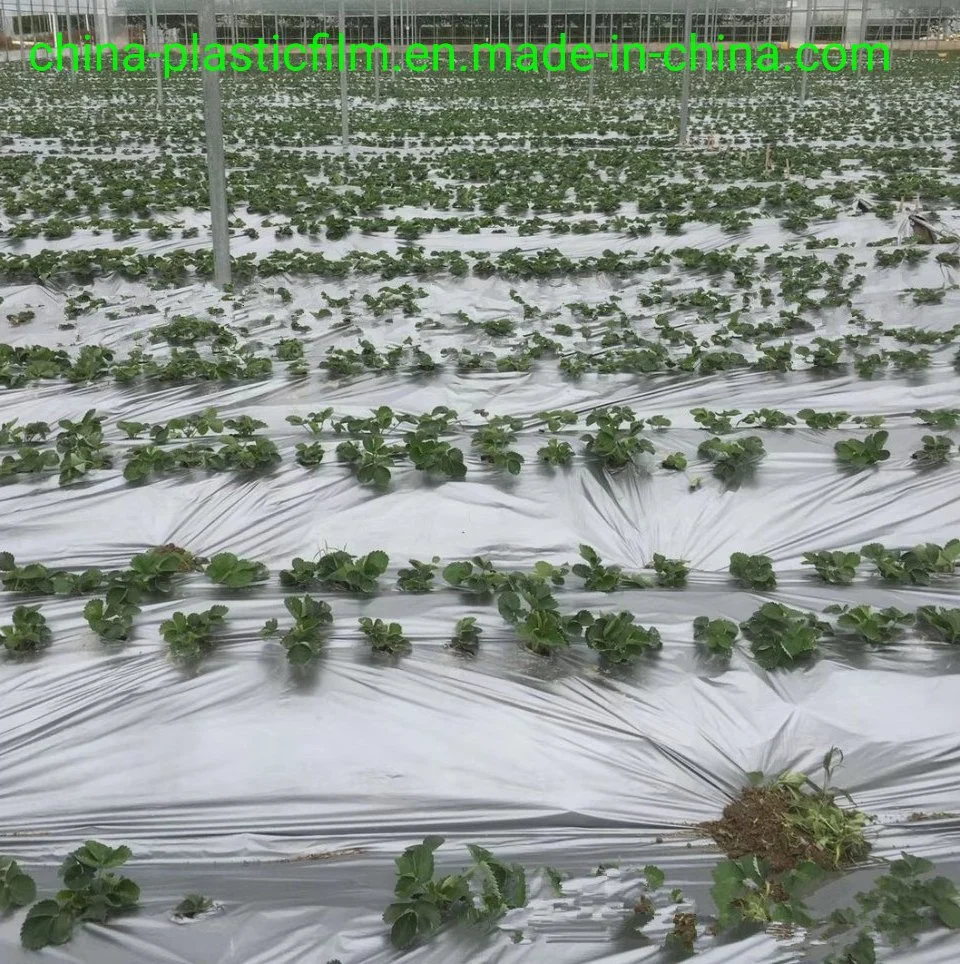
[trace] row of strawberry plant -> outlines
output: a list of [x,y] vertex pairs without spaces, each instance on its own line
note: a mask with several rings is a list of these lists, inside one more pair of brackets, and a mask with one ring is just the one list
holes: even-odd
[[[269,580],[270,572],[265,564],[224,551],[207,560],[170,544],[132,557],[129,570],[88,569],[78,573],[51,569],[39,562],[19,566],[11,552],[0,552],[0,582],[6,591],[46,595],[86,595],[105,591],[108,602],[136,603],[145,597],[172,593],[175,576],[192,571],[203,571],[210,580],[229,589],[243,589]],[[934,578],[954,575],[960,555],[960,538],[943,544],[926,543],[903,549],[887,548],[879,543],[867,544],[861,551],[825,550],[803,553],[803,565],[811,566],[820,580],[837,586],[853,583],[863,559],[867,559],[884,582],[899,585],[929,585]],[[637,572],[624,572],[621,566],[605,564],[594,548],[584,544],[579,547],[581,563],[557,565],[538,561],[529,575],[560,587],[571,571],[582,580],[585,590],[608,592],[621,588],[682,588],[688,583],[689,563],[654,552],[648,567],[656,573],[652,579]],[[280,586],[306,591],[321,589],[369,594],[380,590],[379,579],[389,568],[389,556],[380,549],[359,556],[336,549],[310,561],[296,556],[288,569],[279,571]],[[500,571],[482,555],[450,563],[441,570],[439,556],[427,562],[413,559],[396,573],[399,591],[419,593],[432,591],[437,572],[450,587],[476,594],[490,594],[503,588],[513,576],[522,577],[524,573]],[[778,588],[772,559],[766,555],[735,552],[731,555],[728,572],[744,589],[767,592]]]

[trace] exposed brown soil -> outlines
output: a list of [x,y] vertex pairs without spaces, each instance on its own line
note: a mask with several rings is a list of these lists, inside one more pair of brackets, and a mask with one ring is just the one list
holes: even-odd
[[697,826],[700,831],[713,839],[729,858],[734,859],[753,854],[768,860],[774,872],[783,872],[794,868],[803,861],[811,861],[825,869],[834,869],[830,856],[812,840],[805,836],[789,823],[791,795],[785,787],[747,787],[738,798],[727,805],[720,820],[706,822]]

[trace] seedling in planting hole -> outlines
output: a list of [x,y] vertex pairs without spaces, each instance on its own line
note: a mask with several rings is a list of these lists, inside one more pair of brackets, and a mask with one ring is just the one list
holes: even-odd
[[734,552],[730,558],[729,572],[744,588],[760,591],[770,591],[776,588],[776,578],[772,568],[772,560],[764,555],[750,555],[740,552]]
[[545,422],[546,430],[553,432],[559,432],[564,426],[577,424],[578,416],[575,412],[568,410],[546,410],[536,413],[536,417]]
[[49,644],[53,636],[46,624],[46,620],[37,607],[21,606],[14,608],[11,625],[0,627],[0,641],[8,652],[17,654],[35,652]]
[[621,406],[614,406],[607,408],[599,408],[587,416],[586,424],[597,426],[597,433],[584,434],[581,438],[585,445],[585,450],[588,455],[601,461],[608,470],[619,470],[633,463],[636,456],[644,452],[653,453],[654,447],[650,440],[639,438],[644,422],[636,418],[632,410]]
[[178,611],[169,619],[162,622],[160,626],[160,633],[168,645],[170,653],[175,659],[188,663],[197,661],[214,647],[213,630],[223,624],[228,608],[222,605],[216,605],[205,611],[187,614]]
[[241,588],[249,586],[256,582],[261,582],[269,579],[269,571],[265,565],[261,563],[241,558],[232,553],[224,552],[212,557],[205,571],[208,578],[215,583],[231,588]]
[[713,462],[713,474],[727,485],[735,485],[753,471],[758,463],[765,457],[766,453],[762,440],[755,436],[748,436],[741,439],[726,441],[715,437],[700,444],[697,451],[698,457]]
[[38,950],[49,945],[59,945],[70,941],[76,924],[87,920],[104,925],[111,917],[135,907],[139,901],[140,889],[134,881],[111,872],[131,858],[131,850],[125,846],[114,848],[93,840],[89,840],[65,859],[58,873],[64,881],[64,888],[52,899],[40,900],[29,909],[20,931],[21,943],[27,949]]
[[953,644],[960,643],[960,608],[949,608],[930,606],[922,606],[917,609],[915,615],[918,626],[921,630],[945,642]]
[[173,913],[176,918],[192,920],[214,908],[214,902],[212,899],[202,895],[191,894],[184,897],[175,907]]
[[664,947],[667,951],[680,956],[691,955],[694,951],[694,946],[697,936],[697,916],[691,912],[676,912],[673,918],[673,929],[666,935]]
[[537,451],[538,458],[542,461],[554,467],[568,464],[573,459],[574,451],[568,442],[552,439],[544,446],[540,447]]
[[475,556],[470,560],[450,563],[443,570],[442,574],[445,581],[460,590],[483,595],[489,594],[502,587],[506,579],[505,575],[497,571],[493,565],[486,559],[480,556]]
[[932,468],[939,467],[948,463],[951,457],[951,453],[954,443],[949,437],[925,435],[921,438],[922,448],[912,453],[911,458],[922,468]]
[[855,552],[833,551],[818,551],[803,553],[802,564],[814,566],[816,572],[823,581],[831,584],[846,585],[851,584],[856,576],[861,559],[860,554]]
[[355,557],[343,550],[322,555],[315,564],[315,578],[321,584],[333,589],[351,592],[371,593],[377,591],[377,578],[385,572],[389,564],[389,556],[381,550],[375,550],[364,556]]
[[588,545],[582,543],[579,548],[579,555],[586,561],[586,565],[579,563],[572,566],[572,572],[584,580],[584,588],[593,591],[611,592],[622,587],[630,587],[645,588],[649,586],[649,581],[638,574],[624,573],[620,566],[604,566],[596,551]]
[[483,631],[476,624],[476,617],[463,617],[456,623],[454,634],[449,645],[455,651],[469,655],[475,655],[479,647],[479,637]]
[[741,414],[739,410],[731,410],[716,412],[703,408],[695,408],[690,411],[696,422],[703,428],[716,435],[733,433],[732,417]]
[[925,424],[942,431],[956,429],[960,423],[960,409],[942,409],[928,410],[922,409],[914,411],[913,415]]
[[834,447],[838,460],[845,465],[859,470],[889,459],[891,453],[883,447],[887,440],[889,432],[880,431],[867,436],[862,440],[853,439],[838,441]]
[[325,450],[320,442],[312,443],[297,443],[295,446],[296,455],[295,457],[297,462],[305,467],[311,467],[321,463],[325,454]]
[[876,645],[890,643],[902,635],[903,627],[913,622],[913,616],[892,607],[877,611],[868,606],[851,607],[840,605],[827,606],[824,612],[840,614],[837,622],[838,628],[865,642]]
[[433,853],[445,842],[443,837],[427,837],[419,844],[408,848],[395,861],[397,868],[394,903],[389,905],[383,915],[384,922],[391,926],[390,941],[400,951],[431,937],[447,923],[460,922],[467,924],[492,923],[509,910],[525,906],[527,902],[526,873],[520,865],[504,863],[487,850],[475,845],[467,845],[474,864],[463,872],[436,878]]
[[741,924],[763,925],[773,922],[811,926],[815,923],[797,894],[823,879],[823,872],[809,860],[799,864],[797,868],[780,877],[772,874],[769,861],[749,855],[739,859],[722,861],[714,868],[711,895],[717,908],[717,931],[723,931]]
[[430,592],[433,588],[433,580],[438,569],[439,557],[434,557],[430,563],[426,563],[413,559],[409,560],[410,568],[402,568],[398,570],[397,587],[402,591],[416,593]]
[[807,408],[799,411],[798,416],[808,427],[818,430],[825,430],[837,428],[850,417],[848,412],[817,412],[811,409]]
[[359,483],[372,483],[379,486],[388,484],[391,477],[390,469],[394,461],[404,457],[407,451],[405,445],[389,445],[381,435],[367,434],[361,438],[360,446],[354,441],[346,441],[339,444],[336,449],[338,458],[352,465]]
[[674,471],[682,471],[686,469],[688,464],[686,457],[681,452],[676,452],[668,455],[662,460],[660,464],[662,468]]
[[651,627],[646,629],[634,625],[634,614],[623,611],[616,614],[606,614],[598,616],[585,630],[585,639],[588,647],[595,650],[606,660],[613,663],[629,662],[646,652],[662,649],[662,642],[658,629]]
[[872,543],[861,548],[861,555],[873,563],[884,580],[897,583],[911,583],[917,585],[929,585],[932,577],[938,574],[953,575],[957,561],[960,557],[960,540],[952,539],[942,547],[933,543],[921,544],[907,550],[888,550],[878,543]]
[[84,606],[83,615],[91,629],[102,639],[108,641],[125,641],[129,636],[134,619],[141,611],[139,605],[121,600],[112,601],[108,599],[92,599]]
[[657,572],[657,584],[662,587],[671,588],[681,588],[686,585],[689,568],[684,560],[669,559],[661,554],[655,553],[652,560],[652,568]]
[[404,636],[401,625],[396,622],[387,623],[378,618],[374,620],[368,617],[361,617],[358,621],[362,631],[370,640],[373,651],[397,654],[408,651],[411,647],[409,640]]
[[[323,642],[322,631],[334,620],[331,608],[328,603],[306,596],[300,597],[293,596],[284,598],[285,607],[294,618],[294,625],[286,630],[280,640],[287,652],[288,661],[296,665],[306,665],[319,654]],[[277,619],[268,619],[260,633],[266,639],[279,632]]]
[[741,632],[751,644],[751,649],[758,662],[765,669],[789,667],[812,656],[816,651],[818,639],[827,627],[811,614],[791,609],[778,603],[765,603],[749,619],[740,624]]
[[22,871],[17,862],[10,858],[0,856],[0,915],[12,908],[25,906],[36,898],[36,887],[32,877]]
[[324,424],[333,414],[333,408],[328,408],[318,412],[309,412],[306,417],[295,415],[287,416],[286,420],[289,424],[302,427],[315,437],[322,433]]
[[466,475],[467,469],[464,463],[462,450],[436,438],[420,437],[414,433],[409,433],[406,452],[415,468],[420,471],[438,473],[453,479],[460,479]]
[[732,653],[734,644],[739,633],[739,628],[736,623],[723,618],[711,619],[705,616],[699,616],[693,622],[694,640],[701,644],[713,655],[728,656]]

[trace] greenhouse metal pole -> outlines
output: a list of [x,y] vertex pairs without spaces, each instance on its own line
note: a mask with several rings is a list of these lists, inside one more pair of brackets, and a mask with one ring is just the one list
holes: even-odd
[[373,15],[373,41],[375,54],[374,65],[374,76],[375,102],[379,104],[380,96],[380,59],[376,52],[379,45],[379,23],[377,2],[374,0]]
[[149,48],[152,54],[156,51],[157,55],[154,59],[154,66],[156,77],[156,103],[158,114],[163,108],[163,98],[162,75],[160,60],[161,47],[156,6],[156,0],[151,0],[150,8],[151,26],[152,35]]
[[524,44],[529,44],[529,21],[528,0],[524,0],[523,15],[523,40]]
[[512,14],[512,0],[508,0],[508,44],[511,49],[513,47]]
[[23,18],[21,8],[21,0],[16,0],[16,8],[18,23],[18,28],[17,32],[19,37],[18,55],[21,69],[25,70],[27,66],[27,60],[24,56],[25,47],[24,42],[24,29]]
[[392,71],[394,62],[394,50],[396,42],[395,32],[394,5],[393,0],[389,1],[389,24],[390,46],[389,66]]
[[[596,43],[596,0],[592,0],[590,34],[590,39],[591,49],[595,51]],[[595,69],[591,69],[589,77],[588,96],[588,105],[593,104],[595,89],[595,77],[596,73]]]
[[[690,69],[683,69],[682,74],[682,82],[679,127],[679,145],[686,145],[688,141],[689,111],[691,73]],[[689,38],[692,32],[692,0],[687,0],[685,13],[684,32],[685,37]]]
[[[340,91],[341,125],[342,138],[341,149],[344,156],[348,154],[349,146],[348,102],[347,83],[347,67],[345,54],[341,53],[339,66],[340,72]],[[345,13],[344,0],[339,0],[338,17],[338,26],[339,34],[345,37],[346,32],[345,25]]]
[[[205,128],[213,252],[213,283],[220,289],[231,282],[231,273],[223,132],[221,103],[220,72],[206,69],[203,74],[204,123]],[[217,33],[214,0],[202,0],[199,15],[199,41],[201,46],[216,42]]]
[[[552,25],[552,0],[548,0],[546,20],[545,47],[551,43]],[[551,72],[547,69],[547,53],[545,48],[544,53],[544,70],[548,83],[551,78]]]
[[[813,0],[807,0],[805,32],[804,37],[805,43],[810,43],[815,32],[813,24],[814,15],[813,12]],[[801,81],[800,107],[805,106],[807,95],[809,71],[804,71]],[[803,61],[804,65],[808,65],[807,50],[805,49],[803,55]]]

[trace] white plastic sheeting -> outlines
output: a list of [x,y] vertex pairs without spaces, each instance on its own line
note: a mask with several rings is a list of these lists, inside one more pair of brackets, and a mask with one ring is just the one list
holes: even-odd
[[[85,625],[78,598],[39,599],[55,635],[53,645],[35,660],[0,662],[0,853],[17,855],[48,894],[63,856],[89,836],[134,849],[128,872],[143,888],[143,908],[104,927],[84,925],[66,947],[43,951],[43,960],[113,964],[323,964],[397,961],[380,916],[392,893],[394,855],[429,833],[446,835],[440,866],[463,866],[463,842],[477,842],[528,867],[553,865],[574,874],[564,899],[541,895],[502,923],[525,934],[517,945],[504,934],[446,933],[404,959],[441,964],[523,962],[628,964],[656,959],[665,924],[653,922],[647,948],[618,937],[632,867],[655,862],[705,915],[716,850],[690,833],[691,824],[716,817],[752,771],[814,770],[829,746],[842,746],[847,760],[836,779],[877,819],[875,854],[909,851],[935,860],[942,874],[960,872],[960,701],[960,652],[916,637],[875,651],[829,641],[809,667],[770,674],[739,649],[727,667],[705,660],[692,645],[692,620],[700,614],[743,620],[767,598],[815,612],[836,601],[881,606],[960,605],[953,580],[928,588],[892,589],[863,574],[852,588],[826,588],[799,565],[804,550],[941,542],[960,534],[957,466],[919,475],[908,458],[923,432],[909,412],[960,403],[949,361],[941,352],[929,374],[911,380],[740,373],[721,378],[603,376],[566,381],[548,363],[528,374],[290,380],[279,366],[268,381],[220,388],[43,385],[0,392],[2,420],[76,418],[91,407],[106,415],[117,467],[77,486],[17,481],[0,487],[1,546],[18,558],[70,569],[123,567],[134,553],[171,541],[205,557],[226,550],[270,565],[272,582],[245,594],[215,589],[201,574],[186,578],[174,599],[145,607],[129,644],[106,649]],[[832,434],[800,428],[762,433],[769,453],[752,482],[728,492],[702,467],[704,486],[689,493],[687,476],[658,471],[649,456],[639,469],[611,475],[578,459],[566,470],[536,465],[537,432],[523,433],[517,446],[528,460],[519,478],[503,477],[472,458],[466,431],[459,439],[470,469],[464,482],[427,483],[411,466],[398,467],[386,494],[361,486],[332,455],[311,471],[292,460],[299,434],[284,417],[332,405],[339,414],[363,414],[380,404],[416,414],[443,403],[459,411],[467,428],[480,422],[475,409],[526,416],[547,408],[629,404],[641,415],[666,414],[675,426],[653,437],[659,453],[681,450],[691,458],[705,437],[688,416],[692,407],[841,410],[888,416],[892,458],[877,469],[847,476],[836,468]],[[553,661],[524,652],[495,609],[442,586],[428,596],[398,593],[390,576],[410,558],[489,556],[498,567],[528,569],[538,560],[572,561],[585,541],[608,562],[637,570],[656,552],[691,562],[689,588],[586,594],[575,577],[557,594],[564,611],[629,609],[662,633],[665,649],[624,671],[604,671],[581,645]],[[193,474],[132,486],[123,481],[119,420],[163,421],[207,407],[263,419],[285,458],[274,472],[251,481]],[[392,567],[373,599],[326,593],[336,619],[326,651],[306,680],[292,676],[281,648],[257,635],[265,619],[284,613],[276,571],[325,547],[388,551]],[[230,606],[223,642],[195,674],[169,662],[157,626],[175,610],[203,610],[215,600]],[[422,314],[449,319],[460,308],[481,319],[517,312],[504,281],[415,282],[428,291]],[[897,299],[888,273],[869,269],[856,305],[886,322],[945,329],[956,323],[956,299],[920,311]],[[545,308],[617,294],[630,303],[649,280],[601,278],[514,284],[522,297]],[[810,948],[761,934],[740,943],[698,942],[703,964],[785,964],[807,959]],[[7,334],[12,342],[59,344],[63,292],[7,288],[4,311],[35,305],[38,319]],[[96,288],[114,304],[130,294],[170,315],[221,303],[212,288],[159,291],[108,280]],[[359,614],[399,620],[414,649],[394,665],[372,658],[356,627]],[[100,313],[78,321],[78,340],[129,350],[162,314],[111,321]],[[737,550],[772,556],[780,585],[769,595],[736,590],[725,574],[730,555]],[[364,336],[382,346],[413,336],[433,350],[471,338],[415,329],[415,317],[365,322]],[[889,958],[921,964],[949,964],[960,956],[957,938],[944,930]],[[276,321],[254,322],[277,303],[263,294],[230,322],[266,345],[288,332]],[[515,239],[486,233],[468,246],[554,246],[582,256],[611,238]],[[444,648],[457,618],[475,614],[484,630],[479,657],[466,661]],[[171,906],[191,891],[217,898],[223,912],[184,927],[170,921]],[[872,872],[865,869],[828,886],[813,902],[820,910],[847,901]],[[17,915],[0,922],[0,961],[13,964],[40,959],[19,949]],[[315,362],[329,344],[355,345],[356,335],[315,327],[307,339]],[[869,216],[822,227],[827,235],[864,239],[874,222]],[[317,307],[317,285],[284,278],[297,306]],[[712,229],[692,229],[676,243],[704,246],[730,243]],[[623,878],[590,878],[590,868],[620,860]],[[931,283],[940,269],[930,263],[909,273],[909,285]],[[335,296],[368,284],[349,279],[322,287]],[[0,592],[0,622],[21,600]],[[818,335],[842,331],[826,311]],[[654,242],[623,239],[618,245],[642,250]],[[759,223],[752,244],[777,230]],[[949,816],[912,823],[913,812]]]

